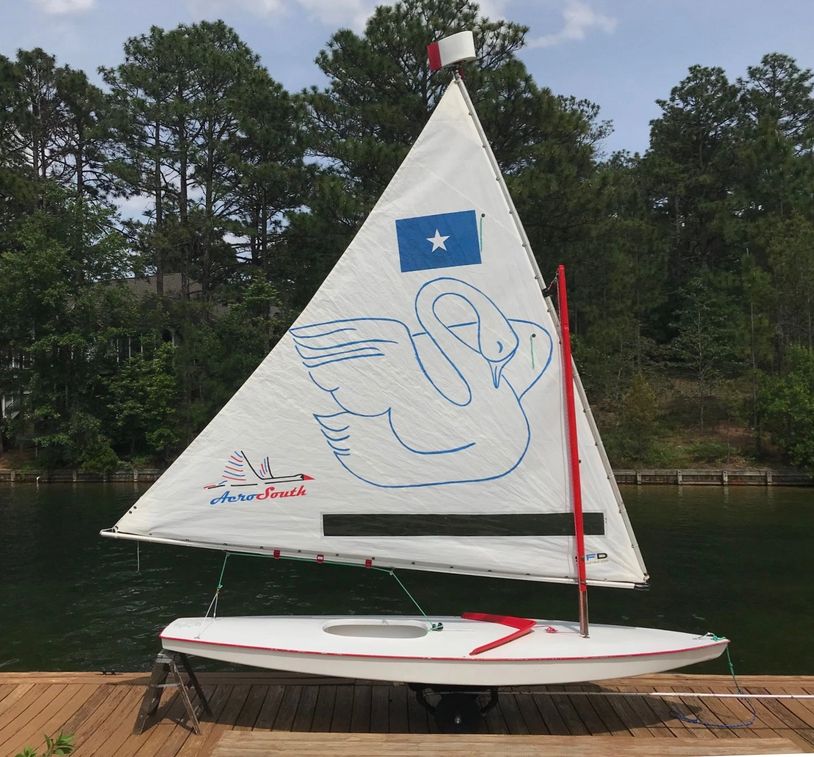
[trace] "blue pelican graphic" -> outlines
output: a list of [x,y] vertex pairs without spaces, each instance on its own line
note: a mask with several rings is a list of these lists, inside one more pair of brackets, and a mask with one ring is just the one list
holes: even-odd
[[420,487],[491,480],[507,475],[523,460],[530,443],[530,425],[521,401],[540,378],[552,360],[553,344],[550,333],[538,323],[507,318],[491,298],[474,286],[456,278],[442,277],[428,281],[416,292],[415,311],[421,330],[413,333],[403,321],[385,317],[361,317],[300,326],[290,329],[296,349],[314,384],[333,399],[334,411],[313,414],[341,466],[362,481],[384,488]]

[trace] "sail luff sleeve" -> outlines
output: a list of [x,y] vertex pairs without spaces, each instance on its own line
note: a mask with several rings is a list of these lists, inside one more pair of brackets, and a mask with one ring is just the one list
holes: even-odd
[[[541,291],[547,312],[555,326],[559,329],[559,318],[546,292],[547,287],[523,224],[504,179],[498,163],[476,111],[462,77],[455,72],[453,83],[459,88],[481,141],[506,203]],[[648,584],[649,575],[612,468],[603,443],[580,376],[577,366],[573,363],[573,379],[587,425],[590,431],[590,436],[599,455],[620,516],[641,574],[641,580],[632,582],[628,587],[639,588]]]

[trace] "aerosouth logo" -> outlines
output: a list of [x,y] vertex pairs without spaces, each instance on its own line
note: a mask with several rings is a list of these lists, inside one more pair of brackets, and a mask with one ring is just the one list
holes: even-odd
[[224,490],[210,499],[209,504],[213,506],[238,502],[248,502],[307,496],[308,492],[304,482],[315,480],[312,476],[302,473],[287,475],[276,475],[272,470],[268,455],[255,465],[243,450],[235,450],[228,457],[218,482],[205,485],[204,489],[211,492],[220,489]]

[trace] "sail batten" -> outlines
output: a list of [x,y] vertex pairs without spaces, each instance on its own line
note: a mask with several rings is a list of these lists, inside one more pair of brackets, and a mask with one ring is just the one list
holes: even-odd
[[[563,376],[556,319],[542,291],[543,281],[523,228],[462,81],[451,83],[418,139],[359,232],[302,314],[243,386],[180,457],[106,536],[202,547],[341,562],[553,582],[576,582],[562,386]],[[587,522],[585,541],[588,584],[632,587],[648,580],[578,377],[575,373],[583,496]]]

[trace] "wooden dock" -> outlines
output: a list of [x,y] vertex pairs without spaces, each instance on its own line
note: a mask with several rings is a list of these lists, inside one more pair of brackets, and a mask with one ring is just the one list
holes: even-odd
[[[659,755],[768,754],[814,752],[814,699],[790,699],[788,695],[814,695],[814,677],[746,676],[738,678],[744,693],[786,696],[783,698],[738,699],[731,679],[725,676],[661,675],[588,684],[505,689],[497,706],[486,715],[479,734],[442,734],[407,686],[269,672],[203,673],[199,677],[212,708],[212,716],[203,716],[200,736],[190,730],[177,689],[168,689],[156,715],[141,736],[131,733],[149,677],[145,674],[37,673],[0,673],[0,755],[14,755],[25,746],[42,747],[44,734],[74,733],[77,755],[214,755],[218,756],[264,754],[333,755],[458,754],[468,757],[497,753],[563,755]],[[752,706],[755,720],[744,728],[721,727],[750,721]],[[688,722],[678,714],[710,724],[714,727]],[[687,693],[716,695],[701,699]]]
[[[781,696],[777,698],[742,699],[725,696],[739,693],[726,676],[664,675],[623,679],[591,684],[505,689],[497,706],[486,715],[479,734],[440,734],[433,719],[406,686],[268,672],[250,673],[203,673],[199,677],[214,714],[202,717],[200,736],[191,732],[177,690],[168,690],[156,716],[140,736],[132,733],[149,675],[139,673],[108,675],[93,673],[0,673],[0,755],[14,755],[25,746],[42,746],[43,734],[74,733],[77,755],[236,755],[296,753],[302,755],[462,754],[471,757],[495,753],[565,755],[653,755],[774,754],[814,752],[814,699],[791,699],[789,695],[814,695],[814,677],[746,676],[739,679],[743,693]],[[754,708],[754,721],[740,728],[721,727],[749,722],[753,715],[749,708]],[[717,695],[702,699],[685,692]],[[686,721],[692,717],[711,726]]]
[[[808,472],[766,469],[615,469],[614,473],[617,483],[632,485],[691,485],[748,486],[814,486],[814,476]],[[145,484],[155,482],[164,471],[152,468],[120,470],[102,473],[69,469],[59,470],[10,469],[0,467],[0,484],[50,484],[123,483]]]

